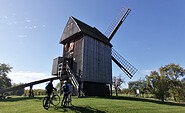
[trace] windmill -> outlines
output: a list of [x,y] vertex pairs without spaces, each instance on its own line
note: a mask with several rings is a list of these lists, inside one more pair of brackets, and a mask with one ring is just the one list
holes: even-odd
[[92,27],[77,19],[71,16],[68,21],[65,27],[60,40],[60,44],[63,44],[63,56],[55,58],[53,61],[52,75],[59,76],[62,84],[62,80],[67,80],[71,82],[73,87],[72,86],[72,91],[74,95],[83,96],[81,95],[90,96],[109,96],[112,90],[112,60],[117,64],[126,75],[130,78],[137,72],[137,69],[126,60],[117,52],[111,47],[113,47],[110,42],[113,37],[119,28],[130,12],[132,10],[128,9],[122,9],[118,16],[108,29],[106,33],[106,36],[100,32],[96,27]]

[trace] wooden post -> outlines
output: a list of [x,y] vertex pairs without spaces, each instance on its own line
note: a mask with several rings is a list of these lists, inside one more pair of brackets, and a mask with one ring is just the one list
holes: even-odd
[[78,97],[80,97],[81,93],[80,95],[81,85],[81,81],[79,81],[79,85],[78,92]]
[[111,91],[110,96],[112,96],[112,84],[110,84],[110,91],[111,89],[110,93]]
[[63,85],[63,81],[61,79],[60,81],[60,91],[59,89],[60,93],[60,97],[63,93],[62,86]]
[[29,97],[31,97],[29,98],[34,97],[33,91],[32,87],[33,89],[33,85],[31,85],[30,88],[29,93]]

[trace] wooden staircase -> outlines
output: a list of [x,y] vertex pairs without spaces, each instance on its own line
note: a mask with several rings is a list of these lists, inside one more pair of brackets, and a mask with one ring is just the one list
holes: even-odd
[[70,68],[68,64],[64,62],[65,63],[61,63],[57,66],[59,66],[58,69],[58,76],[63,80],[70,80],[73,86],[73,93],[78,96],[85,96],[85,95],[82,88],[81,87],[78,81],[79,80],[81,79],[79,77],[77,81],[77,77],[74,73]]

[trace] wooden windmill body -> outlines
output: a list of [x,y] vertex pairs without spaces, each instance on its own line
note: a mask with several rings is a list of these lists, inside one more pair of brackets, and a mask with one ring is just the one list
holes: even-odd
[[[60,40],[60,43],[64,45],[63,52],[63,56],[58,58],[54,59],[53,65],[53,69],[52,74],[55,75],[60,76],[62,81],[63,80],[68,79],[73,83],[73,91],[75,95],[80,95],[80,93],[83,93],[83,95],[88,96],[108,96],[111,94],[112,88],[112,59],[130,78],[137,71],[132,65],[128,63],[125,59],[121,58],[117,52],[112,51],[112,45],[110,41],[121,24],[128,14],[130,12],[126,12],[127,15],[122,15],[122,17],[118,23],[114,28],[111,33],[108,37],[103,34],[97,29],[88,25],[73,17],[70,17],[64,29],[62,36]],[[126,63],[129,65],[129,68],[125,67]],[[62,66],[59,65],[62,63]],[[66,70],[65,72],[62,70]]]

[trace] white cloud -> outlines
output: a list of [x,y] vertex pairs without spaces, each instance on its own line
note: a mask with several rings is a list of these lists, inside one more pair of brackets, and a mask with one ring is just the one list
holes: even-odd
[[34,28],[30,26],[30,27],[27,28],[32,29]]
[[141,70],[141,74],[142,73],[145,75],[149,75],[151,71],[154,71],[152,70],[148,70],[150,69],[146,70]]
[[28,22],[28,23],[32,21],[28,19],[25,21]]
[[3,14],[2,19],[8,19],[8,16],[4,15]]
[[[15,84],[22,83],[27,83],[35,81],[44,79],[52,77],[45,74],[46,73],[32,72],[28,71],[24,72],[25,71],[20,71],[18,72],[13,72],[9,73],[8,77],[9,75],[9,77],[12,81],[12,83],[17,83]],[[36,89],[44,89],[46,85],[46,83],[41,83],[43,84],[34,85],[33,88]],[[57,81],[55,81],[54,84],[54,86],[59,82]]]
[[35,25],[33,26],[25,26],[25,29],[30,29],[30,30],[38,28],[39,27]]
[[46,25],[42,25],[42,27],[46,27]]
[[12,72],[8,75],[14,84],[15,83],[26,83],[41,79],[45,78],[48,76],[43,73],[40,73],[27,71],[25,72],[21,71],[19,72]]
[[27,25],[23,28],[31,30],[39,28],[45,28],[46,26],[47,25],[38,26],[40,25],[35,25],[27,26]]
[[36,26],[33,26],[34,30],[35,29],[39,26],[34,25]]
[[16,14],[17,13],[12,13],[12,16],[15,16]]
[[28,36],[26,35],[18,35],[19,38],[26,38]]
[[14,25],[18,23],[15,21],[11,22],[6,23],[9,25]]
[[33,27],[29,26],[25,26],[25,29],[33,29]]

